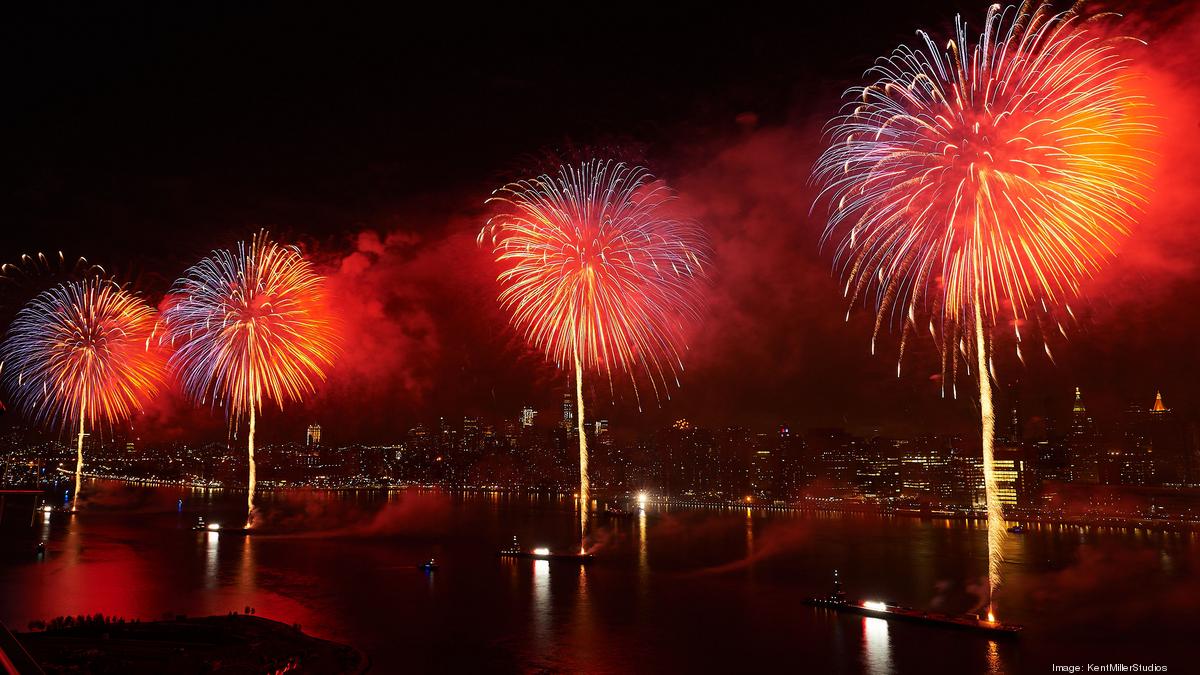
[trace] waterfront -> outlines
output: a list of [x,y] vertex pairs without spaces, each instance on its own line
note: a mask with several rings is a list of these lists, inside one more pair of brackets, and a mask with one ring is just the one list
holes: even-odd
[[[34,527],[10,513],[0,525],[0,620],[20,630],[32,619],[93,612],[149,619],[169,614],[222,614],[254,607],[258,615],[301,625],[307,633],[355,645],[369,654],[377,672],[466,670],[496,672],[718,672],[804,669],[809,672],[1047,672],[1051,663],[1160,663],[1179,673],[1193,656],[1189,641],[1200,612],[1190,601],[1200,589],[1200,538],[1195,534],[1037,525],[1005,542],[1005,583],[997,602],[1002,619],[1027,626],[1018,641],[997,641],[925,627],[827,613],[801,605],[803,598],[827,592],[833,568],[839,568],[849,594],[950,611],[969,611],[986,563],[985,530],[969,522],[845,514],[775,513],[742,509],[667,509],[651,504],[643,516],[598,519],[596,562],[587,568],[542,562],[499,560],[494,552],[517,535],[523,544],[570,548],[575,521],[571,498],[408,491],[278,492],[263,495],[269,533],[242,537],[191,531],[197,517],[237,521],[243,493],[92,483],[93,500],[82,514],[36,514]],[[29,551],[39,537],[49,542],[46,559],[38,562]],[[433,555],[442,567],[430,576],[414,566]]]

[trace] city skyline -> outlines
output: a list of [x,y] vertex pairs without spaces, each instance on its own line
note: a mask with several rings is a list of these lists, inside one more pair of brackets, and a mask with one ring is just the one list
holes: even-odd
[[[864,435],[904,436],[963,433],[971,431],[970,421],[947,424],[948,419],[934,420],[925,425],[898,429],[870,423],[871,415],[832,417],[806,423],[804,414],[784,415],[755,424],[744,424],[723,416],[705,417],[671,414],[667,409],[648,414],[602,404],[588,423],[599,420],[616,422],[622,430],[643,433],[670,425],[678,419],[693,419],[709,427],[743,427],[757,431],[770,431],[782,424],[801,429],[836,427]],[[1128,410],[1144,408],[1151,410],[1175,398],[1155,387],[1137,395],[1121,395],[1105,389],[1100,389],[1102,406],[1095,406],[1096,391],[1068,384],[1060,390],[1032,395],[1017,383],[1001,389],[998,395],[998,436],[1009,437],[1014,415],[1021,417],[1021,428],[1043,423],[1046,417],[1068,420],[1080,395],[1086,396],[1088,409],[1106,419],[1115,420]],[[519,427],[561,427],[573,423],[574,395],[566,391],[539,407],[531,402],[520,403],[507,415],[503,410],[485,413],[457,410],[449,418],[485,420],[494,427],[513,420]],[[122,438],[133,436],[154,442],[188,442],[211,441],[228,432],[221,424],[200,425],[196,431],[165,436],[143,435],[135,426],[98,428],[87,437]],[[318,441],[323,433],[340,426],[318,413],[292,414],[277,427],[262,434],[268,443],[292,441],[297,434],[306,438],[314,426]],[[435,424],[450,411],[429,411],[427,415],[405,417],[403,426],[391,435],[356,436],[351,430],[356,427],[340,427],[339,442],[384,444],[408,434],[416,426]],[[52,438],[57,432],[39,427],[15,414],[0,415],[0,431],[26,429]],[[1195,410],[1172,404],[1168,410],[1187,424],[1197,424],[1200,420]],[[973,410],[969,409],[947,418],[969,416]]]
[[[909,437],[874,434],[859,435],[837,427],[797,428],[784,421],[769,430],[707,424],[685,418],[646,433],[613,427],[602,417],[588,424],[595,485],[608,497],[649,490],[739,498],[744,493],[762,499],[795,500],[814,488],[826,494],[874,499],[955,497],[959,507],[978,507],[982,489],[978,440],[967,434],[923,433]],[[573,490],[570,446],[576,433],[570,401],[565,399],[557,420],[547,415],[540,425],[524,424],[530,407],[496,423],[473,416],[441,417],[415,426],[389,443],[377,444],[327,436],[319,423],[308,424],[302,437],[261,445],[266,484],[303,485],[320,476],[336,485],[438,484],[446,486]],[[1149,405],[1132,404],[1114,418],[1093,418],[1078,387],[1069,412],[1057,418],[1022,418],[1019,401],[1009,398],[997,438],[1003,505],[1027,507],[1043,498],[1049,484],[1186,488],[1200,486],[1200,446],[1196,426],[1177,416],[1158,393]],[[206,483],[213,478],[223,485],[238,486],[237,476],[200,461],[201,471],[185,467],[197,450],[223,467],[241,467],[236,440],[155,443],[124,435],[106,438],[89,434],[85,447],[103,458],[95,475]],[[21,457],[38,457],[37,467],[70,448],[63,443],[9,432],[9,481],[30,481]],[[921,479],[910,474],[919,465]]]

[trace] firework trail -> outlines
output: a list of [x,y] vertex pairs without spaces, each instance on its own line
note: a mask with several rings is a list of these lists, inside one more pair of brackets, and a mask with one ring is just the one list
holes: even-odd
[[1113,256],[1146,199],[1146,140],[1153,132],[1144,98],[1131,91],[1127,60],[1074,10],[1056,15],[1046,3],[1025,2],[1019,8],[991,6],[981,35],[972,47],[960,17],[955,34],[943,50],[923,31],[924,50],[900,47],[868,71],[869,85],[849,89],[843,113],[829,125],[830,144],[813,169],[830,212],[822,243],[836,241],[835,266],[845,281],[844,292],[851,304],[872,300],[876,316],[871,348],[884,324],[901,323],[900,355],[920,316],[929,315],[929,330],[942,351],[942,364],[957,367],[959,352],[979,378],[985,488],[989,521],[989,588],[993,592],[999,583],[1000,545],[1005,530],[994,470],[994,416],[991,391],[990,329],[1003,318],[1018,320],[1063,306]]
[[254,444],[256,417],[266,399],[283,406],[285,401],[297,400],[314,391],[337,352],[335,331],[325,305],[324,280],[295,247],[281,246],[260,232],[249,244],[239,243],[237,251],[219,250],[187,270],[174,284],[163,311],[165,337],[175,348],[169,362],[187,393],[198,402],[223,405],[234,429],[243,416],[248,417],[248,446],[249,468],[247,529],[253,526],[256,479]]
[[604,371],[611,386],[613,370],[627,373],[637,393],[639,372],[657,396],[668,394],[671,383],[678,387],[687,326],[700,319],[703,287],[709,257],[707,236],[696,223],[668,216],[666,205],[674,198],[672,190],[654,180],[646,169],[609,161],[593,160],[559,168],[557,174],[511,183],[495,191],[489,201],[499,209],[480,232],[479,243],[490,242],[499,269],[500,303],[511,314],[512,325],[562,369],[574,369],[578,415],[581,538],[586,546],[590,499],[583,388],[584,370]]
[[142,409],[142,403],[163,388],[166,370],[164,355],[153,338],[157,317],[153,308],[112,281],[97,277],[63,284],[40,293],[17,313],[0,348],[4,364],[3,379],[15,402],[41,424],[78,427],[77,454],[72,510],[77,508],[83,464],[83,441],[88,425],[119,423]]
[[0,281],[7,285],[26,288],[51,276],[72,276],[82,278],[88,278],[94,276],[105,276],[106,272],[101,266],[90,263],[86,258],[80,257],[68,264],[67,259],[62,251],[58,251],[56,255],[48,256],[40,251],[36,256],[22,255],[16,263],[0,263]]

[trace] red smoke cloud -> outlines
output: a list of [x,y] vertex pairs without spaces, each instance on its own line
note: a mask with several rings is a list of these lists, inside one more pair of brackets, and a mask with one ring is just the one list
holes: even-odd
[[482,219],[458,215],[424,236],[399,228],[386,233],[368,229],[355,234],[350,252],[319,254],[327,273],[331,302],[344,328],[344,351],[328,382],[326,396],[342,412],[348,402],[363,402],[363,407],[338,418],[337,423],[349,438],[355,438],[354,424],[367,435],[390,422],[394,432],[405,428],[395,422],[424,421],[429,414],[500,414],[515,417],[524,402],[544,402],[555,371],[537,354],[531,353],[508,327],[496,303],[495,272],[488,254],[475,243]]
[[269,508],[265,509],[263,529],[280,534],[270,536],[301,538],[317,537],[438,536],[447,534],[450,529],[450,503],[445,493],[410,491],[391,494],[387,503],[380,509],[349,503],[339,495],[310,491],[280,491],[273,494]]
[[456,236],[427,246],[415,235],[401,231],[382,235],[372,230],[357,234],[354,250],[342,258],[329,277],[329,287],[332,299],[343,322],[345,348],[332,388],[353,388],[356,395],[373,398],[385,394],[400,393],[409,398],[421,398],[432,383],[431,361],[440,358],[440,331],[429,311],[431,279],[452,255],[446,252],[457,244]]

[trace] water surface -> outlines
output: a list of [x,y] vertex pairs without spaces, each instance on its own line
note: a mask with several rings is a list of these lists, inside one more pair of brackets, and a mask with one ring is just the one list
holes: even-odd
[[[369,654],[377,672],[745,672],[944,673],[1049,672],[1051,663],[1160,663],[1185,673],[1195,656],[1194,637],[1200,622],[1200,541],[1195,534],[1043,526],[1007,539],[999,618],[1026,625],[1025,635],[1015,642],[821,611],[802,605],[803,598],[828,592],[833,568],[839,569],[849,595],[957,612],[973,609],[986,565],[985,531],[965,522],[850,515],[772,513],[741,509],[667,509],[650,505],[642,515],[598,521],[596,561],[591,567],[498,559],[494,552],[517,535],[523,544],[573,547],[573,500],[546,496],[397,491],[267,493],[261,500],[271,533],[247,537],[191,531],[195,518],[237,523],[245,495],[235,492],[136,487],[104,483],[87,486],[93,496],[84,513],[20,516],[14,507],[0,524],[0,621],[20,630],[32,619],[93,612],[148,619],[177,614],[218,614],[253,607],[259,615],[304,626],[312,634],[353,644]],[[415,564],[433,556],[442,567],[433,574],[421,572]],[[48,555],[40,561],[30,552],[38,537],[48,542]]]

